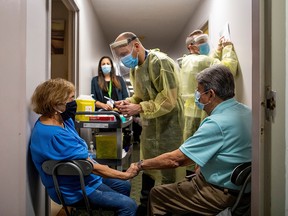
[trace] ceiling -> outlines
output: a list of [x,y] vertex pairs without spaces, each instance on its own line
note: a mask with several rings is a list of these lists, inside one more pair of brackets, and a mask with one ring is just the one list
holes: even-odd
[[128,31],[135,33],[141,40],[145,48],[149,49],[152,48],[159,48],[163,51],[169,51],[170,45],[175,42],[187,23],[191,18],[192,14],[201,0],[91,0],[102,28],[105,36],[109,42],[113,42],[120,33]]

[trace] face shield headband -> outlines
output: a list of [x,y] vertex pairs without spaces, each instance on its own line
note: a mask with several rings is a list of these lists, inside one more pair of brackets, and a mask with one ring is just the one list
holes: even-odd
[[134,37],[118,41],[114,42],[110,44],[110,49],[115,63],[120,72],[121,75],[125,75],[127,73],[127,69],[122,69],[125,68],[125,67],[121,61],[121,57],[122,58],[128,55],[132,52],[133,46],[133,45],[134,44],[130,43],[138,37]]
[[135,36],[134,37],[126,39],[125,39],[111,43],[110,46],[110,48],[111,50],[116,48],[123,47],[127,46],[128,45],[134,40],[138,37]]
[[189,44],[195,45],[193,44],[204,43],[208,43],[208,35],[206,34],[201,34],[198,36],[194,37],[192,36],[186,39],[186,46],[191,45]]

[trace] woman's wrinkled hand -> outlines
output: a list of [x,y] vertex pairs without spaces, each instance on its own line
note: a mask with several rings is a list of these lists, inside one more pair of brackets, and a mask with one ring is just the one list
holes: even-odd
[[132,163],[128,169],[127,168],[126,172],[129,176],[129,180],[131,178],[133,178],[138,175],[139,171],[139,170],[136,164],[134,163]]

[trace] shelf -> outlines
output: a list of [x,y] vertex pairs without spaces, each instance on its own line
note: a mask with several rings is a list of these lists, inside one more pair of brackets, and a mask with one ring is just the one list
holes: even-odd
[[75,123],[75,127],[78,128],[123,128],[129,126],[133,121],[133,117],[131,116],[128,118],[124,118],[119,114],[117,112],[111,111],[102,111],[98,112],[78,112],[77,111],[76,116],[84,115],[82,116],[99,116],[103,115],[108,116],[114,116],[115,118],[114,122],[113,120],[105,121],[107,120],[98,120],[92,119],[88,121],[76,120]]

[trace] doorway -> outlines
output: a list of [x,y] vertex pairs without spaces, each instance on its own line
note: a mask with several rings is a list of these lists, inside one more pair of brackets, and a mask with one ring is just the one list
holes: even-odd
[[62,78],[72,82],[78,90],[79,64],[78,52],[79,48],[78,42],[79,32],[79,14],[78,16],[79,9],[77,5],[74,0],[52,0],[51,5],[51,78]]
[[[74,0],[50,0],[51,7],[51,30],[50,28],[51,36],[51,45],[50,74],[50,78],[62,78],[67,80],[71,82],[75,85],[76,89],[76,94],[79,95],[79,86],[78,82],[79,78],[79,24],[79,8]],[[55,203],[47,197],[49,201],[48,207],[50,216],[56,216],[62,214],[62,206]]]

